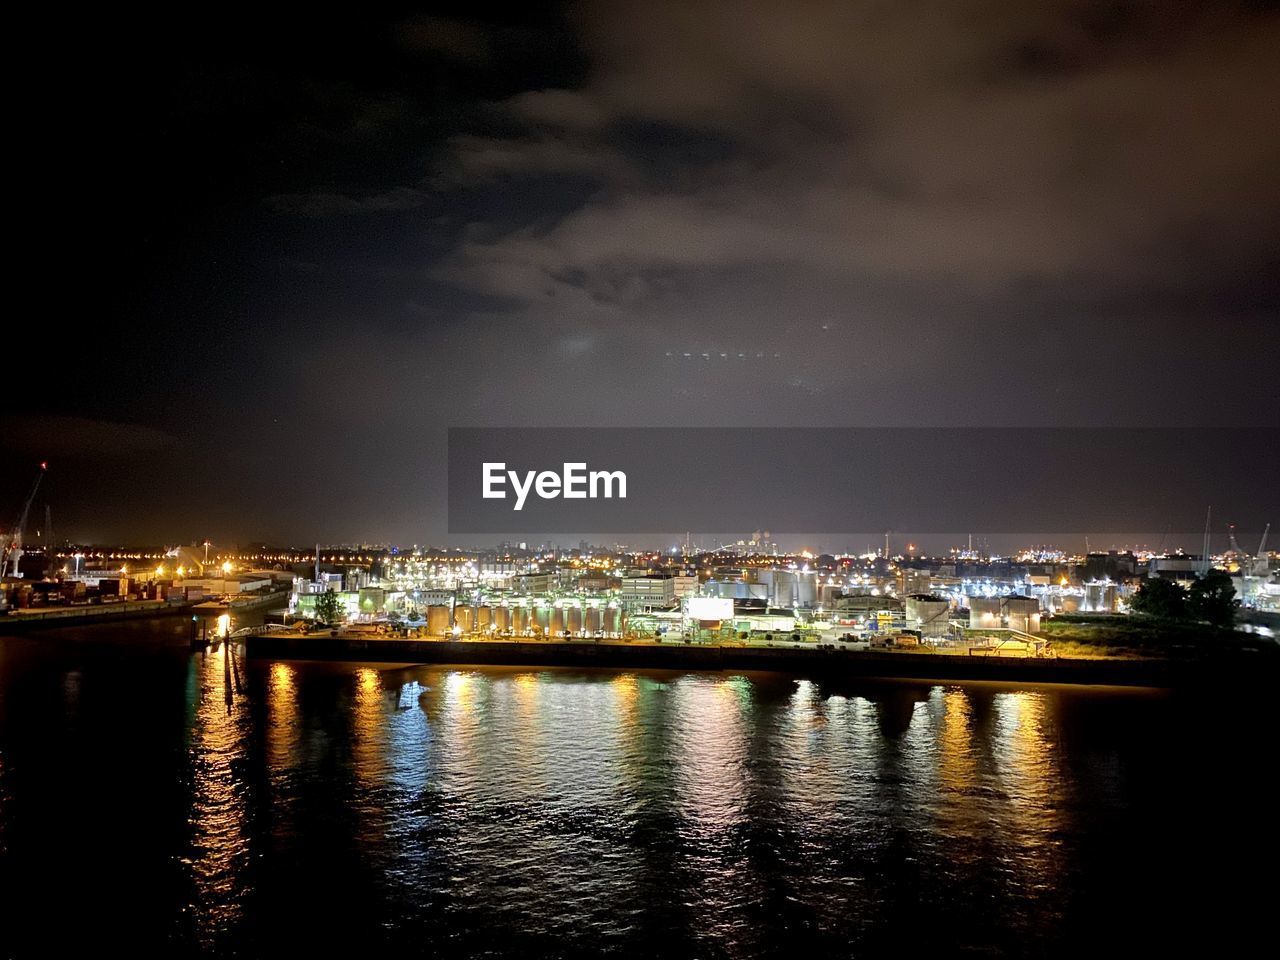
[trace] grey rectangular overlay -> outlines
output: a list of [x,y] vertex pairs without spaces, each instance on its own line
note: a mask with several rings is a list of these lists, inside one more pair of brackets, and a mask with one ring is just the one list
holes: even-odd
[[[552,533],[570,531],[633,533],[696,531],[846,532],[894,529],[941,533],[976,531],[991,533],[1081,532],[1105,530],[1195,532],[1203,527],[1206,508],[1212,506],[1215,520],[1253,529],[1280,516],[1280,428],[695,428],[450,428],[449,433],[449,533]],[[626,498],[542,499],[531,489],[521,511],[516,511],[510,482],[506,499],[483,498],[483,463],[501,463],[522,477],[529,471],[563,472],[564,463],[585,464],[586,471],[623,471],[628,481]]]

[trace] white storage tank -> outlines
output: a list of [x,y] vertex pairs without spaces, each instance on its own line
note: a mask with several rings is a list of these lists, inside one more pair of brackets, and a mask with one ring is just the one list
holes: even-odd
[[1086,583],[1083,610],[1090,612],[1114,612],[1116,608],[1116,584],[1104,581]]
[[1003,625],[1003,621],[1000,598],[992,597],[970,597],[969,602],[970,614],[969,623],[970,629],[989,629],[998,628]]
[[618,636],[622,631],[623,627],[621,615],[621,611],[616,607],[610,607],[602,610],[602,628],[606,635],[611,636]]
[[1038,599],[1017,595],[1012,595],[1002,599],[1002,603],[1008,628],[1028,633],[1038,633],[1040,628],[1040,608]]
[[943,637],[948,634],[950,623],[950,603],[946,598],[928,594],[916,594],[907,597],[905,603],[905,614],[908,628],[919,630],[924,637]]
[[549,607],[545,606],[539,606],[530,610],[530,621],[529,625],[531,629],[537,628],[535,632],[546,634],[550,626],[550,617],[551,611]]
[[800,572],[793,575],[793,606],[811,608],[817,606],[818,598],[817,573],[812,572]]

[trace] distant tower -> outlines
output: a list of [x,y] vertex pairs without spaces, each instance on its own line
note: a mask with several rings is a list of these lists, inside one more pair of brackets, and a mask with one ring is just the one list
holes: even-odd
[[1210,557],[1210,543],[1211,535],[1210,531],[1211,517],[1211,506],[1207,508],[1205,525],[1202,544],[1202,550],[1200,564],[1200,573],[1202,577],[1207,574],[1211,566]]
[[44,535],[46,558],[46,578],[50,580],[55,579],[58,573],[56,562],[56,542],[54,538],[50,505],[46,503],[45,508],[45,520]]

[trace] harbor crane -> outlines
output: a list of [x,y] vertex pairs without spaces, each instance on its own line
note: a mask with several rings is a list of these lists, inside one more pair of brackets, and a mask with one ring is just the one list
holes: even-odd
[[1266,547],[1271,523],[1266,523],[1256,551],[1252,556],[1240,547],[1236,537],[1235,524],[1230,525],[1230,546],[1236,555],[1240,570],[1242,591],[1241,602],[1248,606],[1259,585],[1268,575],[1268,561],[1266,555]]
[[19,566],[23,553],[23,539],[31,506],[47,470],[47,462],[40,462],[39,470],[32,484],[18,517],[5,540],[3,548],[3,554],[0,558],[0,575],[7,575],[20,578]]

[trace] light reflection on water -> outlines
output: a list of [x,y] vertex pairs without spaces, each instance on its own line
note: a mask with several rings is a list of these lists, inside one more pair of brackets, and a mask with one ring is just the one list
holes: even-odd
[[[191,661],[195,713],[189,732],[192,805],[199,815],[191,818],[193,855],[188,860],[197,896],[193,908],[197,927],[205,944],[210,944],[212,931],[234,927],[243,914],[244,873],[251,855],[248,830],[248,785],[244,776],[236,768],[245,762],[245,743],[253,735],[245,700],[234,701],[235,682],[232,672],[232,652],[225,643],[206,656]],[[233,699],[228,704],[228,691]]]
[[[34,838],[15,855],[29,869],[55,836],[40,814],[45,775],[23,777],[63,742],[111,742],[134,770],[154,771],[154,791],[176,782],[186,808],[171,833],[149,820],[122,824],[140,866],[172,862],[185,881],[170,883],[171,908],[153,894],[144,903],[175,918],[146,928],[179,951],[235,956],[348,946],[471,956],[516,950],[529,954],[593,952],[680,956],[847,955],[929,947],[1008,954],[1051,953],[1131,922],[1135,942],[1153,917],[1193,918],[1178,897],[1204,905],[1191,879],[1213,868],[1228,840],[1171,850],[1167,839],[1193,815],[1213,816],[1219,832],[1240,825],[1212,807],[1234,795],[1214,787],[1226,772],[1247,777],[1259,745],[1205,735],[1203,719],[1168,696],[1139,692],[890,683],[837,686],[781,676],[243,662],[234,671],[226,647],[181,660],[180,712],[152,717],[156,675],[128,689],[137,714],[120,727],[121,702],[99,679],[127,677],[114,662],[71,670],[54,661],[43,686],[43,649],[24,668],[29,699],[0,701],[0,855],[19,838]],[[82,855],[80,872],[124,928],[137,904],[123,883],[118,903],[95,871],[121,868]],[[1230,731],[1243,742],[1262,728],[1241,722]],[[115,819],[128,821],[131,805],[112,806]],[[171,752],[166,730],[182,732]],[[1202,772],[1188,780],[1184,758]]]
[[[861,696],[827,696],[811,681],[692,675],[669,676],[426,668],[387,670],[362,665],[350,672],[351,801],[365,848],[378,851],[381,885],[412,914],[447,888],[436,907],[464,915],[482,903],[491,920],[517,928],[534,925],[551,937],[571,936],[584,925],[620,933],[644,928],[640,898],[665,881],[646,867],[655,830],[681,851],[664,880],[679,885],[683,908],[701,916],[689,935],[696,944],[730,937],[749,953],[766,948],[751,926],[754,912],[769,908],[760,870],[794,871],[795,896],[820,899],[860,878],[842,874],[841,848],[853,837],[873,848],[886,840],[885,824],[904,816],[937,832],[926,843],[963,833],[968,851],[996,850],[992,883],[1039,889],[1052,867],[1052,836],[1061,826],[1055,800],[1067,790],[1046,725],[1043,693],[1003,692],[986,696],[990,723],[978,730],[968,690],[936,687],[924,693],[891,689],[880,704]],[[197,782],[196,806],[213,814],[196,836],[211,850],[200,876],[229,883],[244,849],[243,810],[234,813],[224,753],[234,750],[234,721],[215,689],[207,689],[199,724],[213,758]],[[305,761],[294,678],[299,665],[269,666],[267,781],[285,802],[276,806],[275,832],[293,835],[286,785]],[[784,830],[802,869],[759,849],[761,827]],[[235,923],[233,908],[201,914],[212,929]],[[842,919],[819,905],[816,921],[837,931]],[[204,882],[202,892],[215,895],[222,887]]]

